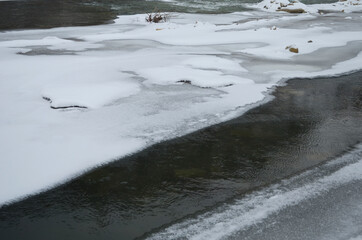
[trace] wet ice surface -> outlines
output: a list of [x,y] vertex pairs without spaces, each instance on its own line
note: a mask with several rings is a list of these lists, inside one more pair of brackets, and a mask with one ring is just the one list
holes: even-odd
[[[17,31],[0,33],[0,81],[2,114],[0,118],[2,167],[0,177],[1,203],[20,198],[63,182],[90,169],[139,150],[157,142],[176,137],[237,116],[264,100],[267,90],[283,79],[294,77],[309,77],[338,74],[359,69],[362,61],[362,49],[361,18],[359,13],[336,12],[322,15],[313,13],[298,15],[252,11],[253,12],[213,15],[183,14],[172,14],[169,22],[158,24],[146,24],[143,15],[120,16],[115,24],[90,27],[57,28],[48,30]],[[289,51],[286,46],[293,46],[299,49],[298,55]],[[360,5],[353,5],[357,11]],[[7,187],[10,180],[12,187]]]
[[[322,239],[362,239],[362,233],[361,227],[362,223],[362,206],[361,202],[362,196],[361,190],[362,184],[361,180],[357,180],[337,186],[330,190],[314,197],[306,200],[296,205],[289,206],[280,212],[272,215],[262,224],[253,226],[247,231],[233,235],[230,239]],[[259,231],[262,227],[263,231]]]
[[283,239],[348,239],[361,235],[361,220],[362,214],[361,210],[362,158],[362,149],[360,145],[358,148],[351,152],[326,164],[305,172],[299,175],[258,191],[253,192],[233,201],[189,220],[184,220],[171,226],[153,235],[147,239]]

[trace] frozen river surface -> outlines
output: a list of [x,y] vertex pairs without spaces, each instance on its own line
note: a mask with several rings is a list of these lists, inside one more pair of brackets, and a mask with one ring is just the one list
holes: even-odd
[[277,88],[272,101],[249,111],[240,117],[173,140],[160,143],[138,153],[98,168],[54,189],[0,209],[0,235],[7,239],[133,239],[137,238],[166,239],[353,239],[361,234],[361,208],[362,148],[359,144],[362,136],[362,73],[357,73],[336,78],[296,79],[288,82],[287,86]]
[[[169,224],[157,237],[168,236],[169,232],[184,234],[173,222],[187,216],[235,197],[236,192],[245,192],[289,176],[327,160],[332,159],[360,141],[360,89],[359,74],[351,75],[351,86],[335,84],[323,86],[323,81],[309,80],[320,85],[310,87],[304,79],[303,85],[288,93],[287,100],[292,102],[293,96],[306,108],[299,117],[307,123],[283,129],[280,122],[255,129],[259,138],[240,138],[248,143],[237,151],[236,156],[242,156],[241,167],[228,166],[229,157],[221,156],[215,166],[209,166],[211,173],[227,164],[229,171],[217,173],[212,185],[206,180],[207,190],[195,191],[207,200],[201,201],[199,209],[186,202],[196,200],[192,197],[183,199],[186,203],[154,197],[144,198],[142,185],[146,187],[145,192],[156,190],[165,191],[161,186],[147,188],[148,175],[151,168],[146,163],[147,175],[134,186],[127,185],[137,174],[127,172],[135,160],[120,159],[159,142],[179,137],[203,128],[235,118],[252,108],[272,100],[271,91],[289,78],[339,75],[361,69],[362,64],[361,3],[357,0],[333,3],[309,5],[280,1],[269,1],[241,5],[249,11],[213,14],[187,13],[169,13],[169,21],[152,25],[145,21],[145,14],[119,16],[112,24],[82,27],[69,27],[38,30],[0,31],[0,106],[2,113],[0,117],[0,165],[0,204],[4,205],[70,181],[70,183],[19,204],[30,204],[30,208],[21,207],[13,213],[9,210],[17,206],[4,207],[3,223],[6,234],[12,234],[11,228],[22,222],[17,217],[33,213],[33,199],[42,198],[47,205],[56,202],[60,191],[72,191],[66,197],[72,198],[73,185],[78,192],[95,191],[91,202],[115,190],[116,198],[124,195],[125,201],[116,202],[131,212],[120,213],[120,217],[133,227],[118,227],[125,236],[131,238]],[[207,155],[201,166],[185,166],[175,170],[173,162],[162,171],[164,165],[156,165],[152,174],[158,184],[163,182],[163,174],[176,174],[176,178],[187,179],[189,186],[193,186],[191,179],[214,179],[214,173],[209,176],[204,164],[211,165],[213,157]],[[123,187],[137,190],[148,209],[152,201],[162,213],[164,207],[179,203],[180,209],[171,211],[160,217],[131,221],[132,203],[142,212],[132,195],[125,193]],[[290,144],[283,136],[296,133],[296,140],[303,142],[304,136],[293,131],[308,126],[308,120],[312,122],[315,138],[306,138],[299,150],[268,152],[268,144],[278,142]],[[119,159],[115,164],[126,164],[125,173],[118,175],[120,180],[97,191],[94,185],[87,186],[83,181],[88,175],[80,176],[95,168],[96,181],[106,182],[112,178],[107,169],[112,165],[104,165]],[[275,109],[267,115],[259,114],[257,120],[266,122],[280,118],[282,113],[300,113],[298,106],[285,109]],[[254,172],[276,156],[281,162],[259,176],[254,184],[249,175],[241,178],[239,174]],[[298,161],[289,166],[284,154],[297,157]],[[228,151],[229,147],[208,149],[209,141],[204,152]],[[52,219],[55,226],[61,218],[50,210]],[[240,226],[229,231],[225,236],[239,234]],[[66,215],[63,198],[57,211]],[[324,86],[317,92],[304,93],[305,88],[318,88]],[[166,154],[174,159],[181,147]],[[114,226],[109,217],[107,209],[105,226]],[[299,15],[287,12],[301,9],[305,12]],[[279,131],[269,140],[270,129]],[[211,199],[209,192],[222,191]],[[336,109],[326,107],[326,103],[338,105]],[[195,153],[204,147],[199,146],[187,154]],[[308,150],[308,161],[302,153],[304,148]],[[352,180],[360,181],[357,170]],[[203,155],[199,153],[191,157],[192,161]],[[114,15],[108,15],[98,21],[104,21]],[[309,199],[307,195],[293,202]],[[325,122],[313,116],[328,118]],[[353,168],[362,171],[357,162]],[[183,3],[175,1],[172,5],[179,6]],[[184,153],[178,156],[186,162]],[[188,229],[187,219],[182,228]],[[110,205],[98,202],[103,208]],[[319,146],[321,140],[327,147]],[[285,208],[277,205],[276,210]],[[227,145],[232,145],[228,137]],[[313,121],[322,122],[321,126]],[[324,116],[316,115],[320,111]],[[104,177],[98,178],[98,172]]]

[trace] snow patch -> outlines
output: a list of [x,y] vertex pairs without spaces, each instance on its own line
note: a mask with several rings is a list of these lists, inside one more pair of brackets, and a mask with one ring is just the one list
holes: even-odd
[[227,86],[235,84],[251,84],[255,83],[252,80],[229,75],[226,75],[219,71],[209,70],[205,70],[189,68],[184,66],[169,66],[167,67],[151,68],[138,71],[139,74],[146,79],[147,79],[146,83],[159,84],[166,84],[185,83],[189,83],[196,86],[203,87],[220,87]]
[[236,71],[247,72],[246,68],[241,67],[240,63],[230,60],[224,59],[219,57],[211,56],[201,56],[197,57],[194,57],[183,61],[183,64],[188,65],[194,68],[205,69],[214,69],[230,71]]
[[128,97],[139,92],[139,85],[136,83],[121,81],[117,82],[88,83],[81,84],[77,83],[66,85],[62,84],[58,84],[50,85],[44,88],[42,92],[43,98],[50,100],[51,106],[53,108],[82,107],[87,108],[98,108],[106,105],[111,103],[116,100],[123,98]]
[[254,7],[258,8],[264,11],[274,12],[277,11],[283,11],[293,13],[305,13],[307,12],[312,13],[316,13],[317,9],[308,6],[302,3],[297,0],[263,0],[263,1],[255,5]]
[[335,3],[331,4],[314,4],[308,5],[304,4],[297,0],[264,0],[259,3],[255,4],[247,4],[247,6],[252,8],[256,8],[260,10],[269,12],[273,12],[280,11],[278,12],[297,13],[311,13],[313,14],[318,13],[323,14],[323,11],[328,12],[328,11],[349,13],[354,12],[358,12],[362,10],[362,5],[360,0],[341,0]]

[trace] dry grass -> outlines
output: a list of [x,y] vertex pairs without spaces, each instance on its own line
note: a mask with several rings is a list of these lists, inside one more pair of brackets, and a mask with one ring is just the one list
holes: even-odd
[[290,13],[298,14],[303,13],[305,13],[305,10],[300,8],[298,9],[290,9],[284,8],[286,9],[279,9],[276,11],[282,11]]
[[145,19],[147,22],[152,23],[166,22],[168,20],[169,16],[169,15],[165,13],[161,13],[159,10],[155,9],[152,13],[147,13],[147,15]]

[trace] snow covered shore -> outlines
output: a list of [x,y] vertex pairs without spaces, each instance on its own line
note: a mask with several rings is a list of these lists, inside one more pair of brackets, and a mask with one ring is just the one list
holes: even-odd
[[[44,30],[12,31],[0,33],[0,133],[0,165],[0,205],[44,190],[66,181],[88,170],[140,150],[154,143],[182,135],[237,116],[254,106],[268,100],[267,93],[269,89],[286,79],[294,77],[312,77],[324,75],[335,75],[362,69],[362,29],[361,4],[357,0],[346,6],[342,4],[307,5],[305,13],[297,14],[263,8],[269,1],[254,5],[255,11],[219,15],[173,14],[168,22],[156,24],[145,23],[145,15],[120,16],[114,24],[99,26],[59,28]],[[290,51],[291,47],[298,49],[298,53]]]

